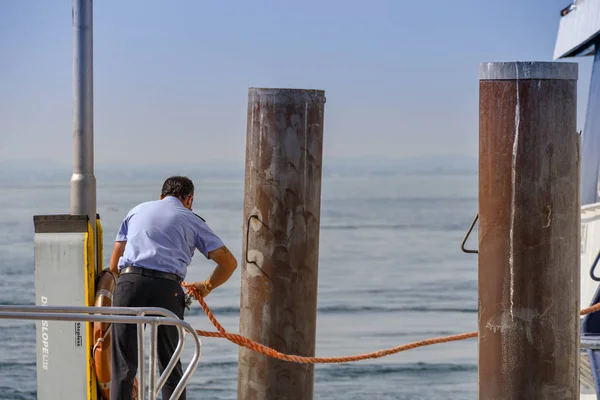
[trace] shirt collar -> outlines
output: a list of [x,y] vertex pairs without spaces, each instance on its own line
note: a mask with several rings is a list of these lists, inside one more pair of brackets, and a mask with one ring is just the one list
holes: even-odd
[[179,199],[173,196],[167,196],[161,201],[166,201],[170,203],[177,204],[183,206],[183,205]]

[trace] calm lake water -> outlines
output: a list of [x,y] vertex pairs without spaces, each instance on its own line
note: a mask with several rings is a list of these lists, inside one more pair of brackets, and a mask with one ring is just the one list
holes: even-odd
[[[341,356],[373,351],[427,338],[477,330],[477,257],[460,251],[460,243],[477,209],[477,174],[459,175],[416,175],[342,178],[324,176],[322,199],[317,339],[317,356]],[[473,399],[477,397],[477,340],[473,339],[412,350],[381,359],[341,365],[317,365],[315,372],[315,399],[399,400],[418,399]],[[33,261],[33,214],[69,213],[69,178],[62,184],[32,183],[0,186],[0,275],[0,304],[34,304]],[[23,321],[0,321],[0,399],[36,399],[35,323]],[[243,180],[227,179],[216,181],[194,179],[196,186],[195,207],[241,261]],[[236,399],[238,347],[222,339],[205,338],[201,362],[189,386],[189,399]],[[105,234],[105,266],[108,260],[119,223],[129,209],[138,203],[158,197],[162,180],[143,181],[132,179],[130,183],[98,183],[98,211],[101,215]],[[207,302],[226,329],[238,333],[240,274],[239,268],[229,282],[210,295]],[[214,267],[198,253],[189,269],[188,281],[205,279]],[[185,319],[198,329],[215,330],[196,303]],[[182,360],[187,364],[193,348],[188,344]],[[476,246],[476,240],[470,240],[470,247]]]

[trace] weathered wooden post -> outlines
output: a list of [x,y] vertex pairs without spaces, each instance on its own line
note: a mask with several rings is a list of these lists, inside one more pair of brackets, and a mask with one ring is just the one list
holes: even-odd
[[579,399],[578,360],[579,343],[580,229],[580,160],[579,139],[576,129],[576,88],[578,73],[577,64],[545,62],[482,63],[480,70],[479,259],[479,400]]
[[[244,212],[240,330],[241,334],[281,352],[314,357],[315,347],[322,163],[323,130],[325,97],[323,91],[313,90],[251,88],[249,92],[248,109]],[[298,364],[272,359],[240,347],[239,359],[238,400],[296,399],[309,400],[313,398],[314,365]]]

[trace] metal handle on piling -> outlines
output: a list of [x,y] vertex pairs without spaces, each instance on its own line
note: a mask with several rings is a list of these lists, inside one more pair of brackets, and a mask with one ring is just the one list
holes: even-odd
[[461,244],[461,250],[466,253],[471,253],[478,254],[478,250],[474,250],[466,249],[465,246],[466,242],[468,239],[478,219],[478,213],[477,213],[470,226]]
[[260,224],[270,231],[269,227],[257,216],[257,215],[253,214],[248,217],[246,225],[247,225],[246,230],[246,241],[245,262],[248,264],[252,264],[256,266],[264,275],[268,279],[272,282],[271,278],[262,268],[256,261],[251,261],[249,258],[249,243],[250,223],[253,218],[257,220]]
[[590,275],[591,279],[595,281],[600,282],[600,278],[596,276],[595,277],[595,272],[596,266],[597,266],[600,259],[600,251],[599,251],[591,267],[590,271]]
[[257,219],[260,223],[264,225],[264,223],[259,219],[260,218],[256,215],[253,214],[248,217],[246,225],[246,246],[245,259],[246,263],[250,263],[254,264],[258,267],[260,268],[256,263],[255,261],[251,261],[248,256],[249,250],[249,245],[248,247],[249,241],[249,237],[250,225],[251,221],[253,218]]

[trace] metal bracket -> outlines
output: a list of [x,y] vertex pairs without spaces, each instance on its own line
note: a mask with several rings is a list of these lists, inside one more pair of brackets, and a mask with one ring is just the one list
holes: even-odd
[[595,281],[600,282],[600,277],[595,276],[595,270],[597,266],[600,259],[600,251],[599,251],[591,267],[590,271],[590,275],[591,279]]
[[253,214],[248,217],[246,225],[247,225],[246,234],[246,239],[245,248],[246,246],[245,259],[246,263],[255,265],[264,275],[266,277],[272,282],[273,282],[271,278],[262,268],[256,261],[251,261],[248,256],[249,250],[249,239],[250,223],[253,218],[260,222],[262,226],[266,228],[270,231],[269,227],[257,216],[257,215]]
[[471,224],[461,244],[461,250],[465,253],[467,253],[478,254],[478,250],[474,250],[466,249],[465,246],[466,242],[468,239],[478,219],[478,215],[477,213]]

